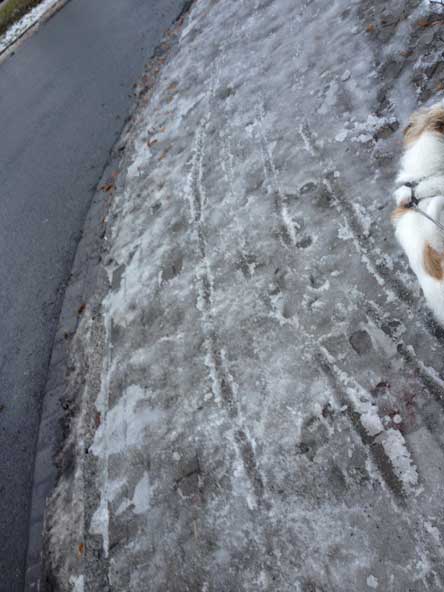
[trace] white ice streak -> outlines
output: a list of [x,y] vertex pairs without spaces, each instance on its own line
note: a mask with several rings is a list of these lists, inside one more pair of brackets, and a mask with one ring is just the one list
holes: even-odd
[[376,407],[367,391],[350,376],[336,365],[334,357],[322,346],[321,351],[329,363],[337,379],[341,383],[354,410],[359,414],[361,423],[369,436],[375,438],[382,446],[393,467],[394,473],[408,491],[418,483],[418,474],[403,436],[400,432],[392,428],[385,430]]
[[390,459],[396,476],[401,480],[404,485],[408,487],[417,485],[418,481],[418,475],[416,467],[412,462],[412,459],[410,453],[406,447],[405,439],[399,431],[389,427],[385,434],[385,438],[381,439],[381,443],[387,455]]
[[141,514],[147,512],[150,506],[151,488],[148,473],[145,471],[143,478],[139,481],[135,488],[133,497],[132,502],[134,506],[134,512],[137,514]]
[[69,580],[69,584],[72,586],[71,591],[72,592],[84,592],[84,575],[76,576],[71,575]]

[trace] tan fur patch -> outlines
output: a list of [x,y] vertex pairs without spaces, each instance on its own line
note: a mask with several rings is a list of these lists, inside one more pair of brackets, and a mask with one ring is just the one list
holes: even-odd
[[405,144],[410,144],[416,141],[420,137],[423,132],[427,131],[434,132],[441,135],[444,135],[444,108],[440,106],[434,106],[430,108],[421,109],[413,113],[407,126],[404,131],[404,140]]
[[427,241],[424,248],[424,266],[426,271],[430,276],[439,280],[442,280],[444,276],[443,265],[443,255],[436,251]]
[[392,212],[391,217],[391,219],[394,224],[397,221],[403,216],[408,213],[412,211],[410,208],[402,207],[398,207]]

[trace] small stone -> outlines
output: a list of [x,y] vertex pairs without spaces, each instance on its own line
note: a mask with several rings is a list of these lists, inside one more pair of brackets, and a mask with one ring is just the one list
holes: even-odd
[[341,81],[345,82],[346,81],[350,79],[351,75],[350,71],[348,70],[347,70],[342,74],[341,79]]

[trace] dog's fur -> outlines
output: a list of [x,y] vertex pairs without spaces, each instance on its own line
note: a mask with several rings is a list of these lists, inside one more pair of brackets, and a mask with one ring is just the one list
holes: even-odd
[[444,203],[444,106],[436,105],[429,108],[420,110],[413,114],[404,132],[404,150],[401,160],[401,165],[397,180],[398,188],[394,195],[397,205],[392,217],[397,238],[407,255],[412,269],[416,275],[429,305],[438,321],[444,326],[444,234],[435,225],[413,209],[407,207],[412,197],[412,190],[403,183],[417,183],[414,190],[416,197],[420,199],[419,207],[435,220],[442,222]]

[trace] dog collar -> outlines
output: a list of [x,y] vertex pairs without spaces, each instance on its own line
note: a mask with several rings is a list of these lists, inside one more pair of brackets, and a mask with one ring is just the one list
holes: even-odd
[[401,187],[406,187],[410,189],[411,195],[409,203],[407,205],[408,208],[414,207],[414,206],[418,205],[419,201],[417,197],[416,196],[415,190],[418,185],[422,180],[421,178],[421,180],[413,181],[409,181],[400,186]]

